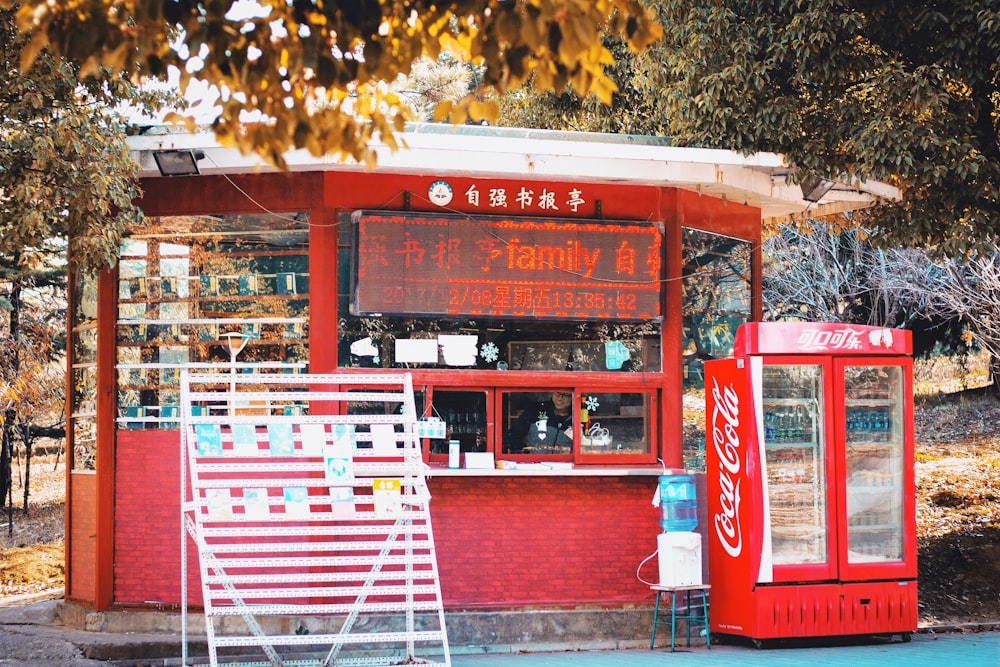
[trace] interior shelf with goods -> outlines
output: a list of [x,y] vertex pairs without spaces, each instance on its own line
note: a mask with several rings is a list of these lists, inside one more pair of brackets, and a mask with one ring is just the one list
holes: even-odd
[[660,341],[656,337],[646,336],[634,339],[592,340],[547,340],[513,341],[508,344],[507,357],[510,370],[557,371],[595,371],[654,372],[660,370]]
[[825,516],[823,459],[820,439],[822,432],[819,418],[819,406],[815,399],[790,398],[765,400],[765,443],[772,535],[776,564],[818,562],[823,558],[826,525]]
[[846,440],[849,447],[855,444],[884,444],[896,447],[898,435],[895,431],[895,425],[899,423],[896,417],[897,401],[890,399],[847,399],[846,404]]
[[901,518],[902,500],[902,435],[898,430],[897,402],[890,399],[863,398],[846,400],[846,438],[848,551],[855,561],[875,562],[901,558],[902,532]]
[[[180,368],[222,363],[231,364],[233,372],[253,373],[279,366],[294,373],[308,367],[309,276],[306,223],[296,213],[234,216],[202,216],[154,219],[148,228],[124,242],[118,269],[118,317],[116,322],[119,424],[127,428],[176,428]],[[236,357],[227,341],[227,335],[239,335],[240,349]]]
[[814,485],[822,475],[822,462],[820,442],[822,427],[819,421],[819,406],[816,399],[788,398],[784,399],[764,399],[765,442],[769,474],[769,485]]
[[445,426],[445,437],[429,439],[429,453],[436,455],[448,455],[449,441],[459,440],[460,452],[485,452],[488,448],[488,422],[489,424],[488,402],[491,392],[469,388],[458,390],[440,389],[434,388],[430,400],[430,405],[426,407],[425,392],[415,391],[418,410],[423,414],[441,419]]
[[821,372],[817,366],[791,366],[766,366],[764,375],[763,418],[764,452],[766,459],[768,498],[774,559],[775,564],[819,563],[825,561],[827,524],[825,451],[822,403]]
[[581,414],[582,418],[580,450],[582,455],[608,456],[613,455],[640,455],[648,453],[651,429],[651,418],[655,411],[651,408],[655,402],[654,396],[648,393],[632,392],[615,393],[585,391],[581,397]]

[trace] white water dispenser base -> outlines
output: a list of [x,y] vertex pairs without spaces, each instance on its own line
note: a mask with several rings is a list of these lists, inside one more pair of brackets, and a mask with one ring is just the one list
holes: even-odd
[[701,536],[697,532],[665,532],[658,535],[657,542],[660,586],[696,586],[702,584],[702,549]]

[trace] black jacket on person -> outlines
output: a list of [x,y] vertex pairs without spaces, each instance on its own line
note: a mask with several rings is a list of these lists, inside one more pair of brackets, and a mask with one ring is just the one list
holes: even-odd
[[565,433],[566,429],[572,429],[573,419],[572,407],[568,415],[557,415],[553,402],[549,400],[537,404],[534,408],[529,407],[523,410],[521,414],[510,426],[504,437],[505,450],[512,453],[520,452],[526,445],[525,441],[542,414],[546,415],[548,422],[547,439],[551,439],[551,446],[572,446],[572,436]]

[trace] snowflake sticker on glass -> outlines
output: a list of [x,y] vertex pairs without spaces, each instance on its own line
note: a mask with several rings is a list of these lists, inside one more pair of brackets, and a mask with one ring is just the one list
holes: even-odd
[[492,342],[487,342],[480,348],[480,355],[483,360],[488,363],[494,363],[499,357],[499,348]]

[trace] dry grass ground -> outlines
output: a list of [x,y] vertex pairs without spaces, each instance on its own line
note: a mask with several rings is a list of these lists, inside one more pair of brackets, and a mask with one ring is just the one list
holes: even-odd
[[55,455],[34,456],[31,465],[31,484],[27,516],[23,510],[24,459],[17,461],[13,467],[15,508],[13,516],[13,531],[9,530],[7,513],[3,514],[0,520],[0,597],[37,593],[62,586],[64,575],[63,537],[64,533],[65,465],[61,457],[57,465]]
[[[915,377],[916,488],[920,616],[921,624],[941,624],[1000,621],[1000,399],[985,390],[985,361],[975,359],[960,365],[946,360],[916,363]],[[12,539],[5,525],[0,532],[0,597],[44,592],[63,585],[63,518],[66,470],[51,455],[34,459],[28,517],[20,511],[21,486],[15,486],[16,507]],[[703,399],[695,393],[685,397],[685,434],[691,438],[704,427]],[[15,477],[23,476],[23,460],[15,469]]]
[[917,493],[918,581],[921,615],[925,623],[960,622],[1000,622],[1000,401],[977,390],[968,390],[950,400],[927,401],[916,409],[917,454],[915,466]]

